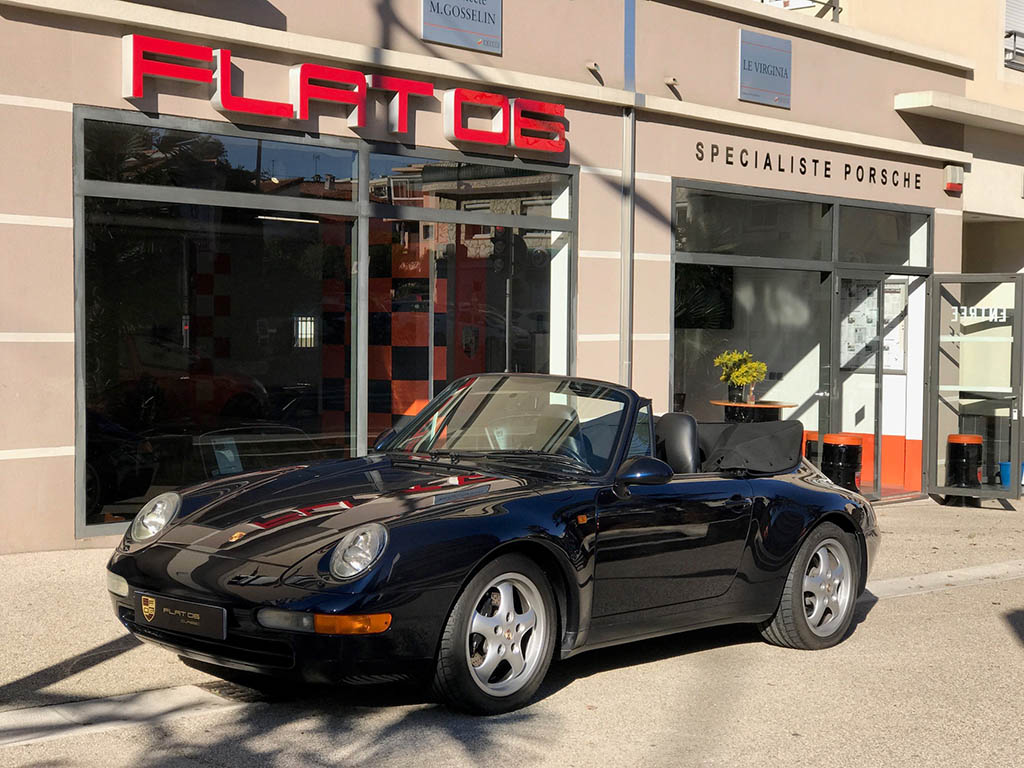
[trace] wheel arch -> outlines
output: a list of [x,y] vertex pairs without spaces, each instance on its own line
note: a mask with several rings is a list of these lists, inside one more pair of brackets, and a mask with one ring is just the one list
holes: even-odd
[[[517,539],[502,543],[480,558],[466,574],[453,598],[445,616],[449,616],[469,583],[483,567],[499,557],[512,554],[520,554],[535,562],[545,573],[555,594],[557,615],[559,644],[555,652],[560,653],[578,636],[580,620],[580,596],[573,569],[566,556],[555,545],[534,539]],[[435,659],[440,646],[440,637],[434,654]]]

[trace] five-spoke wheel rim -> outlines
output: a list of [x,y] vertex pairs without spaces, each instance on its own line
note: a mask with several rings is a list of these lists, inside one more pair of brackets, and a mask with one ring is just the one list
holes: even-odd
[[467,658],[472,678],[483,691],[494,696],[509,696],[521,689],[531,678],[543,659],[548,617],[538,588],[531,580],[519,573],[505,573],[493,579],[481,592],[474,604],[467,631]]
[[829,538],[820,543],[808,561],[803,578],[803,602],[808,626],[813,633],[821,637],[828,637],[840,630],[851,607],[853,590],[851,563],[845,547],[835,539]]

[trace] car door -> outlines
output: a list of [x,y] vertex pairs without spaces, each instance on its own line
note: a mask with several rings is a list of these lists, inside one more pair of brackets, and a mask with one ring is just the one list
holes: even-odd
[[676,475],[668,484],[651,486],[630,485],[628,498],[621,498],[609,492],[598,506],[598,530],[596,541],[593,617],[596,621],[603,617],[666,607],[719,596],[727,591],[735,576],[745,547],[751,519],[751,486],[745,479],[719,474]]

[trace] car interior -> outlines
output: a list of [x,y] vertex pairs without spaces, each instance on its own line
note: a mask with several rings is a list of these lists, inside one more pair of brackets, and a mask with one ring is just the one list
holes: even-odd
[[796,420],[754,423],[712,422],[698,423],[692,414],[670,412],[655,418],[655,456],[668,464],[676,475],[724,471],[741,471],[756,474],[774,474],[794,470],[801,462],[802,454],[803,424]]

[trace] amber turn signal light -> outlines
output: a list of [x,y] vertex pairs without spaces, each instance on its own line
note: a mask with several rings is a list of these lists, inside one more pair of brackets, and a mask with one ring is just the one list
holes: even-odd
[[337,615],[315,614],[314,619],[315,632],[319,634],[330,634],[345,635],[382,633],[390,627],[392,622],[392,616],[389,612],[380,614],[356,615]]

